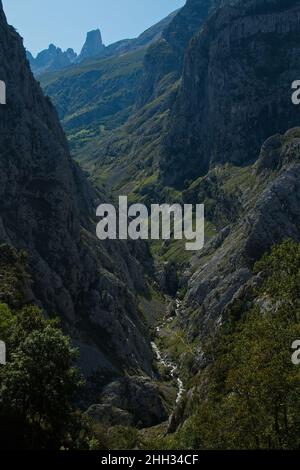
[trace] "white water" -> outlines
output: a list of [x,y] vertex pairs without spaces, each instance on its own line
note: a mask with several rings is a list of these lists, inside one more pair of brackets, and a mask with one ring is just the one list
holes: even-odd
[[[179,403],[185,391],[183,382],[178,376],[178,366],[162,355],[162,354],[155,342],[152,342],[151,345],[159,363],[160,363],[169,370],[170,376],[177,382],[178,390],[176,401],[176,405]],[[162,325],[157,327],[156,330],[159,333],[169,321],[173,321],[171,317],[170,319],[166,320]],[[176,309],[175,311],[177,316],[179,315],[179,311],[181,304],[180,300],[176,300]]]
[[170,371],[170,375],[173,379],[177,381],[178,391],[176,401],[177,405],[180,401],[182,397],[185,390],[184,387],[182,380],[178,377],[176,377],[178,370],[178,369],[177,365],[165,359],[164,358],[156,344],[152,341],[152,347],[154,352],[155,352],[158,362],[159,362]]

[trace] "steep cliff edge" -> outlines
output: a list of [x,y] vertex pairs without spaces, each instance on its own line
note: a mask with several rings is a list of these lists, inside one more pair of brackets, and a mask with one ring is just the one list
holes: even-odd
[[85,43],[81,51],[80,55],[78,59],[79,61],[83,61],[94,57],[101,53],[104,49],[105,47],[102,41],[102,37],[101,33],[99,29],[97,29],[87,33],[87,35]]
[[[35,299],[49,315],[58,315],[63,319],[64,327],[81,349],[81,363],[86,375],[99,371],[117,375],[125,370],[151,374],[152,353],[133,292],[146,292],[140,265],[135,259],[133,248],[121,243],[110,244],[100,243],[96,240],[94,221],[96,196],[83,175],[70,157],[66,140],[55,110],[32,76],[21,39],[14,29],[8,26],[0,1],[0,76],[7,84],[7,106],[0,106],[0,179],[1,183],[0,220],[0,240],[28,252],[30,271],[33,278],[32,292]],[[140,260],[145,255],[141,247]]]
[[181,77],[182,70],[185,52],[190,40],[199,30],[212,12],[222,4],[222,0],[187,0],[186,4],[177,14],[168,26],[164,30],[161,38],[149,48],[144,61],[144,73],[140,93],[140,97],[138,103],[140,107],[144,105],[166,91],[166,88]]
[[[254,283],[253,265],[275,245],[289,239],[300,242],[300,213],[299,209],[300,193],[299,178],[300,174],[300,128],[293,128],[283,135],[278,134],[268,139],[263,145],[256,164],[238,170],[227,166],[211,170],[202,180],[201,185],[210,180],[215,180],[216,186],[228,196],[231,194],[238,203],[237,218],[221,228],[217,236],[208,242],[202,252],[194,256],[186,273],[187,288],[182,311],[182,319],[184,327],[188,331],[192,340],[198,337],[204,338],[209,331],[216,330],[226,318],[226,313],[233,301],[244,298],[248,286]],[[215,205],[220,207],[220,201]]]
[[206,173],[210,167],[218,163],[230,162],[241,165],[253,162],[257,157],[260,147],[265,139],[277,132],[281,133],[298,124],[299,120],[298,110],[291,102],[290,96],[291,84],[300,74],[298,57],[299,53],[300,5],[298,1],[267,1],[248,0],[224,7],[212,16],[203,29],[192,41],[186,56],[182,87],[172,113],[169,136],[166,143],[166,150],[162,168],[165,183],[183,188],[188,181]]

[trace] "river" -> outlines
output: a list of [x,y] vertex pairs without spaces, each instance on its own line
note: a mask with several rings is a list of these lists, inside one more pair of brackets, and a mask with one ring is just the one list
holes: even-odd
[[[150,343],[156,356],[158,362],[164,366],[168,370],[170,375],[177,383],[178,391],[176,400],[176,404],[178,404],[182,397],[185,390],[183,382],[178,375],[179,375],[179,370],[178,366],[174,363],[161,352],[155,342]],[[156,330],[159,333],[169,321],[172,321],[172,318],[165,320],[163,324],[157,327]],[[181,302],[176,298],[176,308],[175,312],[178,317],[179,313]]]

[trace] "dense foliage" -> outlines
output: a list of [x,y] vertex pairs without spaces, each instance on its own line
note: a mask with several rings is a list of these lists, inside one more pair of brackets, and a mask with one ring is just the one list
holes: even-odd
[[78,370],[74,367],[77,351],[72,347],[70,339],[64,335],[56,319],[47,319],[37,307],[26,304],[26,288],[31,281],[26,272],[26,257],[24,253],[18,254],[11,246],[4,245],[0,247],[0,315],[0,339],[6,343],[7,353],[7,364],[0,367],[0,448],[47,448],[58,449],[62,447],[72,448],[89,446],[89,426],[73,405],[76,395],[83,383]]
[[[0,383],[1,447],[28,448],[53,448],[85,446],[84,438],[82,434],[84,424],[79,414],[76,414],[72,402],[82,383],[78,370],[73,365],[77,354],[68,337],[64,336],[56,321],[45,319],[37,307],[26,307],[14,313],[6,304],[0,304],[0,336],[5,339],[8,352],[7,365],[0,368]],[[80,433],[76,434],[80,425]]]

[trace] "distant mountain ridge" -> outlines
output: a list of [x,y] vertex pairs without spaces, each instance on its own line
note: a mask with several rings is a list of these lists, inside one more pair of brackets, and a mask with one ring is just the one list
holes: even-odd
[[135,39],[126,39],[102,48],[101,53],[94,57],[83,61],[77,61],[67,68],[56,71],[49,71],[40,75],[39,80],[46,94],[50,97],[57,109],[64,128],[68,135],[72,152],[76,153],[81,147],[95,138],[125,123],[132,112],[139,95],[143,71],[143,63],[148,47],[160,38],[164,29],[172,22],[178,11],[175,11],[167,17],[147,30]]
[[26,51],[26,56],[29,61],[31,68],[35,75],[40,75],[44,73],[49,71],[60,70],[65,68],[69,66],[77,60],[77,55],[74,50],[70,48],[63,52],[61,48],[55,46],[54,44],[50,44],[48,48],[42,51],[34,58],[32,54],[28,51]]
[[164,30],[174,18],[178,12],[177,10],[153,26],[149,28],[139,36],[133,39],[127,39],[121,40],[106,47],[103,43],[100,29],[96,29],[88,32],[86,38],[85,42],[79,55],[71,47],[64,51],[53,44],[49,45],[48,49],[43,50],[34,57],[30,51],[25,51],[32,70],[35,76],[40,76],[46,73],[63,70],[75,64],[79,64],[92,59],[103,57],[108,57],[133,51],[148,46],[160,38]]

